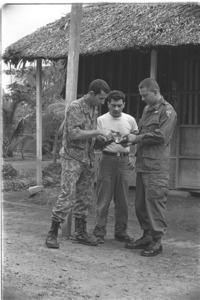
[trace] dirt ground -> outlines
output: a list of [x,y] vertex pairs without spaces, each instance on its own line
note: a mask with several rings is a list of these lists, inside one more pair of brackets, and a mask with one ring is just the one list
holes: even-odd
[[[114,240],[113,234],[114,230],[113,203],[110,209],[108,223],[108,233],[104,244],[97,247],[91,247],[74,243],[61,236],[61,230],[59,233],[60,249],[48,249],[45,245],[45,238],[50,226],[50,219],[51,209],[59,192],[59,188],[45,190],[36,196],[29,197],[28,191],[9,193],[5,193],[3,197],[3,228],[2,232],[3,250],[2,260],[3,270],[3,300],[35,300],[39,299],[46,300],[79,300],[83,299],[122,300],[200,300],[199,280],[200,218],[200,200],[199,196],[187,198],[174,196],[168,198],[167,214],[168,224],[168,233],[163,240],[163,254],[152,258],[140,257],[140,250],[129,250],[124,248],[124,244]],[[130,189],[130,204],[129,233],[135,238],[140,237],[141,231],[136,218],[134,208],[135,191]],[[94,223],[94,207],[91,208],[88,218],[88,230],[92,231]]]

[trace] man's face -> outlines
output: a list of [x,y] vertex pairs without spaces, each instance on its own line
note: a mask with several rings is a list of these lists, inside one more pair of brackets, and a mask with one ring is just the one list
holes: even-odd
[[114,117],[120,117],[125,106],[125,104],[122,99],[116,100],[112,99],[110,100],[112,101],[108,102],[108,107],[110,114]]
[[154,91],[147,89],[149,88],[144,87],[144,88],[139,89],[139,92],[142,98],[142,102],[143,101],[148,105],[154,105],[156,103],[157,99],[157,90],[154,90]]
[[106,94],[102,89],[101,93],[95,95],[93,91],[92,94],[92,100],[93,106],[99,106],[104,104],[105,103],[105,99],[106,99],[108,94]]

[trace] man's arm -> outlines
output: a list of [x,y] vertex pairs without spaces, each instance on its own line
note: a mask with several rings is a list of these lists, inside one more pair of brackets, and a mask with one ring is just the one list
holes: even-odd
[[169,111],[166,107],[166,111],[162,114],[160,122],[159,128],[151,132],[146,133],[138,135],[131,134],[127,137],[127,141],[132,143],[133,144],[141,143],[144,144],[159,144],[166,143],[166,144],[170,141],[176,121],[176,113],[172,107]]
[[91,130],[85,130],[81,129],[82,125],[82,121],[83,117],[82,113],[79,107],[74,105],[70,106],[69,107],[66,116],[68,122],[68,126],[69,136],[71,140],[83,140],[91,138],[96,137],[99,135],[106,136],[104,137],[108,138],[111,136],[111,132],[109,130],[103,129],[99,129],[99,128]]

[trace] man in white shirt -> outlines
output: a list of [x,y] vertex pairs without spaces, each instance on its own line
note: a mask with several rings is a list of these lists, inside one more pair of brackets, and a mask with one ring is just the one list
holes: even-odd
[[[116,137],[114,141],[105,147],[102,152],[102,158],[99,164],[98,170],[96,192],[97,199],[96,208],[96,224],[93,233],[98,239],[99,243],[104,243],[104,238],[106,234],[106,229],[108,213],[111,200],[113,199],[115,204],[115,230],[114,235],[116,240],[124,242],[130,241],[130,237],[127,233],[128,213],[128,200],[129,178],[129,173],[134,167],[134,162],[129,159],[130,147],[124,147],[120,142],[121,138],[131,133],[137,134],[138,128],[137,124],[134,118],[130,115],[122,112],[125,106],[125,96],[123,92],[114,90],[108,94],[108,106],[109,112],[101,116],[97,120],[97,127],[103,129],[108,129],[112,131],[114,136]],[[98,140],[104,141],[104,137],[99,136]]]

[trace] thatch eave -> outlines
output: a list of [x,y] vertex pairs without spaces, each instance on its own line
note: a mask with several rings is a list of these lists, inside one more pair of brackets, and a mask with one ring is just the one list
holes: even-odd
[[[143,50],[152,48],[190,46],[199,47],[200,43],[200,5],[193,3],[171,4],[96,4],[84,8],[81,29],[80,55],[94,55],[105,52],[128,50]],[[21,39],[7,48],[3,56],[5,63],[9,62],[16,65],[20,60],[26,60],[31,61],[38,58],[53,60],[62,59],[66,59],[68,54],[70,19],[70,13],[64,17],[39,29],[33,33]]]

